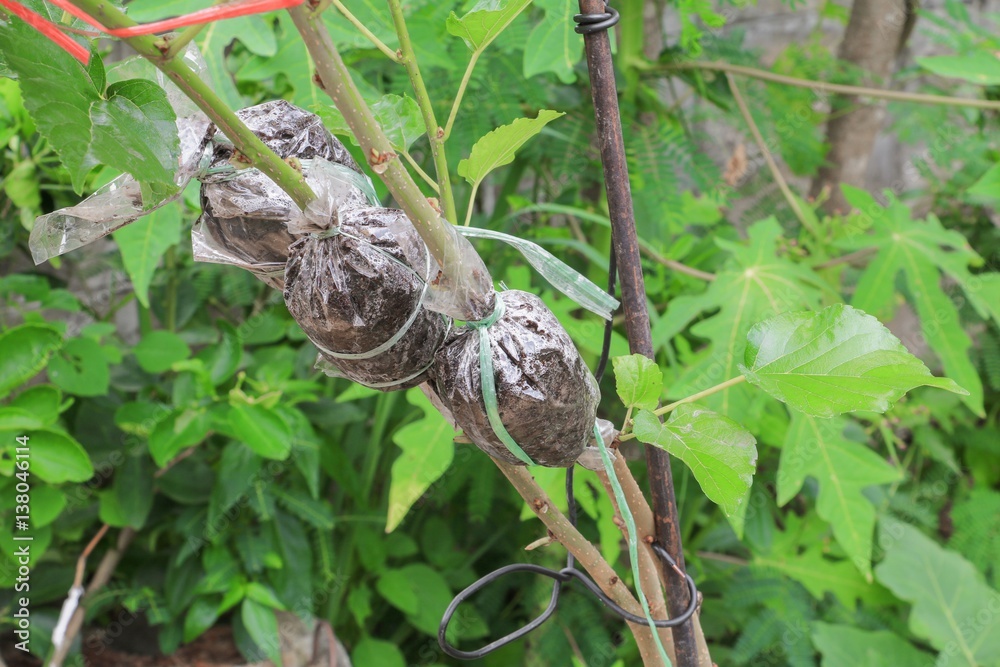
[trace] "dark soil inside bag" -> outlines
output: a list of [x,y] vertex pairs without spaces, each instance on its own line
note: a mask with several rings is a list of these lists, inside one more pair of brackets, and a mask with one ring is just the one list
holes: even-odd
[[[249,169],[234,176],[230,174],[213,179],[211,170],[226,166],[234,156],[234,148],[225,144],[216,146],[210,167],[210,175],[202,179],[201,202],[203,213],[204,234],[216,245],[225,249],[230,256],[248,265],[284,264],[288,255],[288,248],[295,239],[287,230],[286,223],[295,205],[288,195],[257,169]],[[361,174],[361,170],[344,145],[327,131],[318,117],[283,100],[277,100],[241,110],[236,113],[261,140],[282,158],[323,159],[341,165]],[[369,204],[360,189],[348,204],[363,206]],[[266,282],[280,289],[282,285],[280,275],[264,277]]]
[[362,384],[390,390],[415,386],[428,379],[427,371],[450,328],[445,318],[424,308],[420,303],[426,272],[426,247],[402,211],[372,207],[343,211],[338,224],[345,233],[324,238],[305,236],[292,245],[286,269],[284,296],[289,312],[320,350],[354,354],[369,352],[390,339],[405,326],[416,309],[417,315],[400,339],[385,351],[367,359],[345,359],[326,354],[322,355],[345,376]]
[[[505,314],[488,329],[491,347],[499,413],[506,429],[517,443],[536,464],[552,467],[567,467],[573,464],[592,438],[599,395],[596,383],[573,343],[558,320],[536,295],[512,290],[500,293],[505,305]],[[488,420],[481,385],[478,331],[468,327],[453,335],[438,354],[434,375],[435,387],[442,401],[451,411],[458,425],[477,446],[491,456],[510,463],[521,463],[496,436]]]

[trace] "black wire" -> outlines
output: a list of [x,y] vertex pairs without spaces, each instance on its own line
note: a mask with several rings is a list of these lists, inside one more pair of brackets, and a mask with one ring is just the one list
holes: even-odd
[[[443,652],[454,658],[468,660],[481,658],[523,637],[545,623],[556,612],[563,584],[576,579],[614,613],[627,621],[640,624],[648,623],[647,618],[630,613],[612,600],[584,573],[574,567],[575,560],[572,554],[567,554],[566,567],[558,571],[531,563],[512,564],[498,569],[482,577],[455,596],[444,613],[438,632],[438,642]],[[520,628],[476,650],[464,651],[451,645],[446,637],[448,627],[459,606],[481,589],[507,575],[520,572],[528,572],[551,578],[554,582],[549,604],[539,616]],[[606,12],[598,14],[576,14],[573,19],[577,22],[576,33],[589,34],[608,29],[619,22],[619,13],[605,2]],[[689,591],[689,607],[680,615],[671,619],[653,621],[656,628],[674,627],[687,621],[697,609],[697,588],[692,578],[684,572]],[[605,325],[601,355],[594,375],[599,384],[606,370],[614,322],[609,319]],[[577,505],[573,491],[574,469],[571,465],[567,470],[565,486],[568,503],[568,518],[572,525],[577,525]],[[614,297],[616,290],[617,268],[612,238],[612,250],[609,263],[608,293]],[[675,561],[661,545],[654,543],[650,545],[657,556],[681,573]]]

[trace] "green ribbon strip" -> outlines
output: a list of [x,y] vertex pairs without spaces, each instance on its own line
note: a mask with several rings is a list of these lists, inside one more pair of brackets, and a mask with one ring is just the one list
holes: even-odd
[[478,330],[479,338],[479,351],[481,388],[488,419],[495,434],[514,456],[529,466],[536,465],[533,461],[516,442],[505,428],[499,413],[494,374],[491,342],[488,332],[489,327],[502,317],[505,311],[505,306],[500,294],[495,293],[495,307],[492,314],[481,320],[468,322],[469,326]]
[[661,658],[665,667],[673,667],[671,662],[660,639],[647,599],[641,585],[639,566],[637,530],[636,523],[627,503],[623,489],[618,479],[606,445],[598,427],[595,421],[594,432],[605,469],[610,481],[619,510],[627,529],[627,538],[629,557],[637,594]]
[[607,320],[612,319],[612,313],[619,307],[619,301],[536,243],[500,232],[479,228],[458,226],[455,231],[466,237],[482,238],[500,241],[517,249],[533,267],[557,289],[582,307]]

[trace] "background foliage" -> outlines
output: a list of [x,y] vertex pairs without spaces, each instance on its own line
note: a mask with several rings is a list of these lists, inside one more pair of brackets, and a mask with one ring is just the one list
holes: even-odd
[[[102,523],[137,532],[113,580],[92,605],[88,620],[100,626],[128,612],[146,618],[167,653],[219,622],[229,623],[244,654],[260,657],[277,608],[328,619],[361,667],[448,664],[434,640],[441,613],[454,592],[495,567],[524,559],[555,566],[559,549],[522,550],[545,532],[483,454],[459,443],[419,391],[378,395],[313,371],[314,352],[276,294],[240,270],[192,262],[187,232],[198,213],[196,185],[181,200],[116,233],[113,239],[40,267],[31,266],[25,240],[36,215],[70,204],[116,175],[115,143],[95,143],[101,169],[57,157],[42,113],[52,93],[26,76],[33,64],[10,59],[22,36],[0,27],[6,65],[20,80],[0,79],[3,192],[0,364],[0,443],[28,431],[40,456],[33,461],[35,627],[45,635],[72,580],[76,557]],[[702,623],[719,665],[1000,664],[1000,431],[1000,280],[996,272],[1000,171],[996,112],[892,103],[890,132],[928,149],[911,164],[923,179],[920,189],[878,193],[844,189],[855,212],[831,215],[804,199],[807,230],[781,198],[767,195],[771,177],[756,158],[735,178],[707,155],[714,139],[705,127],[746,128],[722,76],[668,67],[691,58],[757,66],[759,55],[742,47],[740,31],[718,32],[727,8],[688,0],[664,7],[682,21],[680,37],[651,58],[644,51],[643,2],[624,0],[617,62],[633,186],[665,400],[678,399],[740,374],[747,331],[770,315],[845,303],[877,316],[934,370],[968,389],[968,397],[920,388],[883,416],[867,413],[823,419],[797,413],[744,383],[710,397],[703,404],[746,426],[760,447],[750,499],[727,518],[683,464],[674,468],[687,561],[704,595]],[[468,28],[469,3],[407,2],[408,23],[439,119],[446,118],[471,54],[479,58],[448,144],[460,208],[479,187],[471,223],[535,239],[600,283],[607,281],[609,236],[580,38],[571,31],[572,2],[536,0],[492,41]],[[344,132],[343,118],[318,93],[304,46],[283,13],[214,24],[197,38],[217,91],[235,108],[280,97],[319,113],[331,129]],[[555,621],[482,665],[635,665],[636,653],[618,623],[586,596],[570,592]],[[962,4],[950,0],[943,11],[922,14],[918,24],[953,54],[922,60],[903,76],[934,73],[920,85],[934,92],[996,95],[996,30],[973,23]],[[423,125],[404,73],[331,8],[325,19],[397,148],[431,171]],[[789,175],[809,178],[824,161],[823,100],[809,90],[741,79],[755,120]],[[509,631],[546,605],[548,583],[523,579],[499,583],[462,610],[454,639],[478,643]],[[599,351],[602,328],[499,248],[482,245],[497,280],[541,293],[593,365]],[[480,136],[546,108],[560,112],[509,164],[482,177],[460,164]],[[613,560],[623,551],[610,504],[593,475],[577,475],[584,531]],[[772,68],[786,75],[852,82],[858,75],[814,41],[788,47]],[[0,457],[1,554],[12,553],[13,462]],[[396,37],[383,3],[347,2],[354,14],[393,50]],[[138,21],[195,9],[199,2],[136,0],[128,8]],[[79,94],[110,106],[117,93],[100,67]],[[0,606],[11,605],[12,563],[0,554]],[[664,86],[684,86],[696,103],[665,103]],[[541,469],[537,478],[558,498],[563,474]],[[606,399],[603,414],[621,424],[626,408]],[[761,193],[760,204],[733,216],[734,204]],[[615,332],[612,355],[627,354],[625,339]],[[846,23],[846,10],[829,3],[829,17]],[[163,180],[152,157],[148,181]],[[677,272],[671,260],[702,272]]]

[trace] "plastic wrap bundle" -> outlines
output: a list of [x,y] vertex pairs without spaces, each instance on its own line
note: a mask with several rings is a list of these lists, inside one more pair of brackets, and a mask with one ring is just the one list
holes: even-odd
[[428,290],[427,278],[434,265],[425,245],[403,211],[374,207],[342,207],[339,203],[340,180],[334,165],[320,165],[309,181],[318,198],[287,224],[292,233],[303,235],[291,247],[285,271],[284,298],[290,313],[321,352],[324,370],[378,389],[394,389],[414,386],[426,380],[429,369],[450,328],[450,319],[423,307]]
[[[38,264],[98,240],[181,196],[184,187],[207,166],[207,146],[210,136],[210,121],[182,92],[148,61],[139,57],[124,60],[107,70],[108,84],[132,78],[143,78],[154,81],[164,88],[169,102],[175,113],[179,139],[179,158],[174,180],[176,191],[167,195],[158,195],[146,190],[129,174],[123,174],[100,188],[85,200],[77,205],[55,211],[37,218],[31,232],[29,243],[34,262]],[[196,48],[189,45],[182,57],[186,64],[199,74],[206,70],[204,61]]]
[[[290,245],[296,240],[285,224],[299,209],[292,199],[263,173],[256,169],[233,170],[234,149],[221,134],[214,138],[215,150],[206,173],[200,177],[202,214],[192,232],[194,255],[197,261],[231,264],[248,270],[273,287],[282,290],[284,269]],[[319,117],[280,99],[238,111],[237,115],[267,146],[284,159],[295,158],[302,161],[303,173],[308,177],[314,165],[327,163],[341,166],[341,180],[345,185],[337,194],[339,206],[363,206],[376,202],[373,188],[345,147],[325,129]]]
[[[519,448],[535,464],[552,467],[567,467],[573,464],[593,437],[599,394],[595,380],[566,332],[553,314],[536,295],[511,289],[497,295],[497,307],[492,316],[458,330],[437,354],[434,377],[437,393],[467,436],[480,448],[494,458],[517,464],[527,463],[514,452]],[[494,377],[495,399],[491,399],[482,382],[483,368]],[[512,438],[515,446],[503,441]]]

